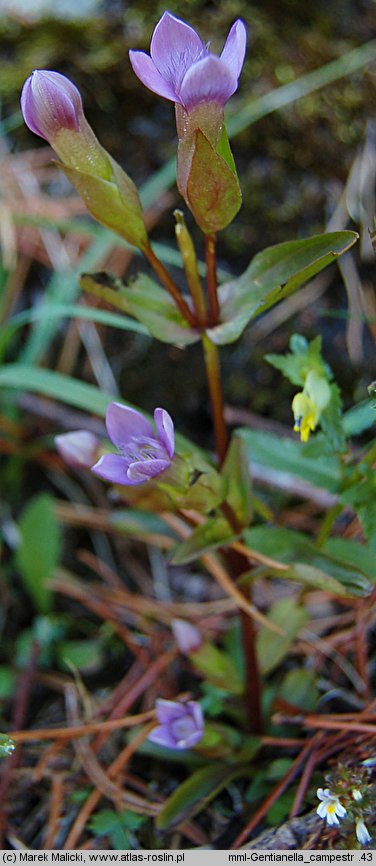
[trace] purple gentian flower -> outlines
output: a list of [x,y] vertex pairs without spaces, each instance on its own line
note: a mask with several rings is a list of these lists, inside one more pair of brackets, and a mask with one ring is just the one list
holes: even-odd
[[181,702],[158,699],[156,702],[156,713],[160,725],[152,730],[148,737],[149,740],[157,745],[178,750],[192,747],[200,741],[204,732],[204,720],[200,704],[194,701]]
[[171,464],[174,453],[174,425],[168,412],[161,408],[156,408],[154,414],[156,434],[148,420],[140,412],[121,404],[113,402],[108,405],[106,416],[106,425],[109,438],[119,450],[119,454],[106,454],[92,467],[92,471],[109,482],[122,485],[139,485],[158,475],[168,468]]
[[30,130],[49,142],[53,141],[57,133],[64,129],[78,131],[83,118],[83,108],[80,93],[73,83],[65,76],[55,71],[45,70],[35,70],[24,83],[21,96],[21,109],[26,123]]
[[188,112],[201,103],[216,102],[223,107],[232,94],[236,91],[241,70],[243,65],[246,46],[246,31],[244,23],[239,19],[232,25],[220,57],[212,54],[193,28],[166,10],[156,26],[151,41],[150,56],[144,52],[131,50],[129,54],[133,70],[144,85],[157,94],[181,105]]
[[58,451],[63,460],[69,465],[75,467],[85,467],[90,468],[98,458],[99,454],[100,442],[97,436],[89,431],[85,430],[78,430],[55,436],[55,444]]

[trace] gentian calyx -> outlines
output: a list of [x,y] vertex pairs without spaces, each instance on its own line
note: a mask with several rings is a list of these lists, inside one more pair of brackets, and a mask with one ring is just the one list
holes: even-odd
[[109,437],[117,448],[119,453],[105,454],[92,468],[93,473],[114,484],[135,486],[143,483],[159,475],[170,467],[174,453],[174,426],[171,418],[166,410],[159,408],[155,409],[154,418],[156,433],[148,420],[138,411],[119,403],[113,402],[108,405],[106,416],[106,426]]

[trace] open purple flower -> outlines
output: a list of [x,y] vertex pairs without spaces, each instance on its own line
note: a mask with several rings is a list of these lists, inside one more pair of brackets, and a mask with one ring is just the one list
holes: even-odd
[[116,454],[106,454],[92,467],[92,471],[109,482],[122,485],[139,485],[158,475],[168,468],[171,464],[174,453],[174,428],[172,420],[168,412],[161,408],[156,408],[154,414],[156,434],[148,420],[140,412],[121,404],[113,402],[108,405],[106,416],[106,426],[109,437],[120,453]]
[[230,97],[237,89],[239,76],[243,65],[246,46],[246,31],[244,23],[239,19],[232,25],[220,57],[211,53],[194,29],[166,10],[156,26],[151,41],[150,56],[144,52],[131,50],[129,54],[133,70],[144,85],[157,94],[181,105],[188,112],[201,103],[216,102],[223,107]]
[[202,711],[200,705],[194,701],[190,701],[183,703],[161,699],[156,700],[156,713],[160,725],[153,729],[147,738],[152,742],[160,746],[175,749],[183,749],[190,748],[197,744],[202,738],[204,731],[204,720]]

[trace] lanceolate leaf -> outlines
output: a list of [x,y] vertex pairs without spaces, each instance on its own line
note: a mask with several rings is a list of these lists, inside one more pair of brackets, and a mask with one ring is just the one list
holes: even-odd
[[211,339],[218,344],[225,344],[235,341],[252,319],[295,291],[353,245],[359,236],[355,232],[344,231],[320,235],[307,239],[282,243],[264,250],[256,255],[246,270],[241,276],[222,285],[220,291],[221,317],[222,323],[208,332]]
[[83,274],[79,283],[83,289],[126,313],[131,315],[145,326],[148,332],[158,340],[181,347],[194,343],[199,339],[199,333],[189,327],[167,292],[148,276],[141,273],[130,286],[125,286],[120,279],[110,274],[102,273],[98,274]]
[[202,767],[197,770],[169,796],[156,820],[157,825],[160,830],[169,830],[190,819],[197,813],[205,808],[224,787],[230,783],[235,776],[241,774],[242,770],[240,766],[217,764]]

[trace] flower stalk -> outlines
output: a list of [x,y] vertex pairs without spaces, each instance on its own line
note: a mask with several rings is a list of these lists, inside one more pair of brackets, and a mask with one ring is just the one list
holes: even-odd
[[219,354],[217,346],[210,340],[206,334],[202,334],[202,340],[207,378],[212,410],[212,414],[217,456],[221,466],[224,461],[228,446],[228,435],[224,418],[224,409],[220,367]]
[[171,296],[182,315],[191,328],[195,328],[197,325],[196,317],[188,305],[175,282],[163,264],[154,252],[149,242],[145,246],[142,251],[145,257],[164,286]]
[[185,223],[183,212],[175,209],[174,214],[176,220],[175,231],[176,238],[182,258],[187,282],[196,312],[199,325],[202,327],[206,324],[206,303],[198,268],[197,258],[192,239]]
[[218,324],[220,317],[220,309],[217,290],[218,286],[216,260],[216,236],[213,234],[208,234],[205,238],[205,255],[207,274],[207,286],[210,314],[210,326],[214,327]]

